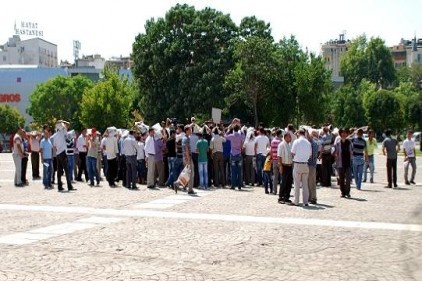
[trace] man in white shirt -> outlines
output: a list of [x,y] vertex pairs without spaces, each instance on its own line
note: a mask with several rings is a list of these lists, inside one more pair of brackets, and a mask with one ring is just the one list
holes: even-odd
[[107,167],[108,165],[106,177],[110,187],[116,187],[115,180],[117,178],[118,168],[117,156],[119,152],[118,149],[117,138],[115,132],[110,132],[109,130],[108,135],[104,140],[104,144],[103,149],[105,151],[107,160]]
[[283,141],[278,145],[277,152],[279,172],[281,175],[282,179],[279,193],[279,197],[278,202],[281,204],[287,203],[291,203],[290,196],[291,191],[293,182],[293,165],[291,151],[291,134],[285,132],[283,137]]
[[126,179],[127,177],[126,183],[126,187],[129,189],[136,190],[138,189],[136,185],[137,179],[137,161],[136,159],[138,146],[134,136],[134,132],[132,129],[129,133],[128,137],[124,140],[123,147],[123,154],[125,155],[126,161]]
[[64,191],[63,184],[61,178],[63,174],[63,169],[66,177],[67,187],[68,191],[75,190],[72,185],[69,175],[68,176],[69,171],[67,161],[66,151],[67,147],[66,140],[67,131],[69,124],[67,121],[59,120],[56,125],[57,132],[53,135],[54,141],[54,147],[56,151],[56,156],[58,168],[57,167],[58,173],[57,172],[58,184],[58,191],[60,192]]
[[155,184],[155,142],[154,138],[155,130],[152,128],[150,128],[148,134],[149,134],[145,142],[145,154],[148,172],[147,170],[147,187],[150,188],[154,188]]
[[305,129],[299,129],[299,138],[294,141],[291,152],[292,153],[294,166],[293,170],[295,189],[294,205],[299,206],[300,188],[302,186],[303,198],[303,202],[304,206],[308,206],[309,193],[308,184],[309,169],[308,165],[308,161],[312,154],[312,148],[310,142],[305,138]]
[[85,177],[85,181],[88,181],[88,173],[86,163],[87,154],[86,137],[86,129],[83,129],[80,135],[77,140],[76,145],[79,155],[79,160],[78,165],[79,163],[78,170],[78,174],[76,178],[77,181],[81,182],[82,180],[82,173],[84,173]]
[[268,137],[265,135],[265,131],[264,128],[260,128],[259,133],[259,134],[255,139],[255,146],[256,164],[257,174],[258,186],[262,185],[263,175],[263,168],[266,157],[267,150],[270,146],[270,142]]
[[[404,161],[404,174],[405,184],[408,185],[413,184],[417,184],[414,182],[416,171],[416,161],[415,142],[412,140],[413,132],[414,131],[408,130],[407,134],[407,138],[403,143],[403,149],[405,158]],[[408,177],[409,165],[412,166],[412,170],[411,179],[409,183]]]
[[220,132],[217,127],[213,129],[213,136],[211,140],[210,147],[213,162],[214,172],[214,179],[213,183],[216,188],[220,187],[218,186],[225,187],[224,170],[223,147],[223,142],[227,141],[222,137]]

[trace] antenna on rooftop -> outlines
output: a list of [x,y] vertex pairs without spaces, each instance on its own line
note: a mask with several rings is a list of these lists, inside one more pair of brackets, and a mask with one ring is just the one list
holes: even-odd
[[76,66],[77,61],[79,57],[79,50],[81,49],[81,45],[80,41],[76,40],[73,40],[73,51],[75,66]]

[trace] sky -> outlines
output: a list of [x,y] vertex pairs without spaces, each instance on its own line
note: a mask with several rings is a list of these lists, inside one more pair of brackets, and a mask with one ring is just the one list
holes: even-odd
[[[415,35],[422,39],[422,0],[416,0],[268,0],[195,0],[187,1],[159,0],[74,0],[70,1],[54,0],[23,0],[17,1],[5,0],[0,4],[0,45],[4,44],[14,33],[15,22],[18,27],[21,21],[38,23],[38,29],[43,31],[43,39],[58,45],[58,60],[67,60],[73,63],[73,41],[78,40],[81,44],[80,56],[98,54],[107,59],[116,56],[129,56],[132,51],[132,45],[137,35],[145,32],[144,25],[148,19],[164,17],[167,11],[178,3],[192,5],[198,10],[209,7],[230,15],[233,21],[238,25],[243,17],[254,16],[271,24],[273,38],[277,40],[294,35],[303,49],[319,54],[321,45],[331,39],[337,39],[340,33],[346,32],[346,39],[352,39],[365,33],[369,37],[381,37],[389,47],[398,44],[402,38],[411,40]],[[33,37],[21,36],[22,41]]]

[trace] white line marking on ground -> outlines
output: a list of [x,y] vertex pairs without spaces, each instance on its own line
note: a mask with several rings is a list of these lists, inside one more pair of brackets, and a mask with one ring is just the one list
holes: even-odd
[[42,240],[61,235],[73,233],[73,232],[87,229],[95,227],[102,224],[106,224],[115,223],[124,219],[122,218],[98,217],[91,217],[89,218],[81,219],[74,222],[47,226],[47,227],[40,228],[18,233],[7,235],[0,237],[0,243],[3,244],[21,245],[33,243]]
[[183,213],[147,210],[108,209],[102,209],[83,207],[46,206],[40,205],[26,205],[0,204],[0,210],[9,210],[30,211],[62,213],[74,213],[104,216],[131,217],[143,217],[166,218],[204,220],[226,221],[231,222],[257,223],[280,224],[297,225],[320,226],[334,227],[372,229],[385,230],[408,231],[422,232],[422,225],[418,224],[405,224],[395,223],[373,222],[348,221],[338,220],[309,219],[289,217],[262,217],[235,215],[196,213]]

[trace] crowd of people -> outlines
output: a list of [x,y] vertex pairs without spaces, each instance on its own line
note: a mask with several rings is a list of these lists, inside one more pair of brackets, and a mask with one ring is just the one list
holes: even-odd
[[[334,129],[329,124],[320,129],[302,125],[297,131],[291,123],[285,128],[266,129],[262,127],[257,128],[242,126],[240,120],[236,118],[226,126],[209,121],[200,126],[192,116],[190,124],[178,124],[176,120],[167,119],[166,122],[149,127],[141,122],[136,123],[134,129],[127,130],[110,127],[102,134],[94,128],[81,130],[81,132],[69,131],[71,125],[62,119],[57,122],[54,129],[44,125],[43,131],[28,133],[20,128],[13,137],[13,157],[16,169],[14,183],[16,187],[22,187],[29,184],[26,175],[28,157],[31,157],[33,180],[40,180],[40,165],[43,169],[42,182],[46,190],[51,190],[56,182],[59,193],[64,191],[62,178],[64,174],[68,191],[77,190],[72,186],[76,182],[87,182],[90,187],[99,186],[104,177],[110,188],[116,188],[121,181],[124,187],[133,190],[138,190],[138,184],[146,184],[147,188],[168,187],[177,191],[181,188],[191,194],[195,193],[194,188],[206,189],[227,187],[240,190],[246,186],[262,186],[265,193],[277,195],[279,204],[299,205],[301,189],[303,206],[317,203],[317,183],[326,188],[332,185],[332,176],[336,176],[342,197],[350,197],[351,182],[354,181],[357,190],[362,189],[362,182],[367,182],[369,169],[369,182],[374,183],[374,152],[378,145],[374,132],[368,128],[350,129]],[[391,136],[391,130],[386,130],[381,152],[387,157],[387,188],[397,187],[397,154],[400,150],[399,142]],[[409,130],[403,145],[405,160],[404,184],[415,184],[416,162],[416,150],[412,136],[413,132]],[[188,178],[184,181],[179,180],[183,170],[188,169]],[[289,200],[294,185],[294,201]],[[367,139],[363,136],[365,131],[369,134]],[[409,179],[409,166],[413,170]]]

